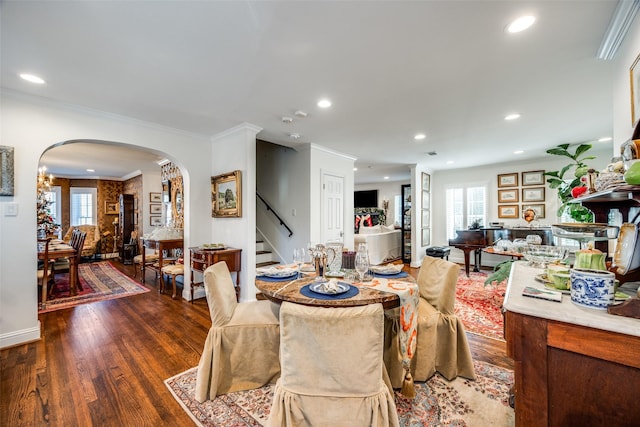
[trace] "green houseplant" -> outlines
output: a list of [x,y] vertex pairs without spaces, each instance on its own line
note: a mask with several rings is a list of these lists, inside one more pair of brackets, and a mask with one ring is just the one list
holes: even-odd
[[[587,174],[590,168],[585,162],[596,158],[597,157],[585,154],[592,148],[592,144],[581,144],[575,148],[574,152],[569,151],[570,144],[561,144],[556,147],[546,151],[548,154],[562,156],[569,158],[571,162],[558,171],[545,172],[544,175],[548,177],[547,182],[552,189],[557,189],[557,193],[561,204],[556,213],[559,217],[566,213],[573,219],[579,222],[593,222],[593,214],[590,210],[578,203],[570,203],[574,198],[583,193],[586,189],[584,178]],[[567,173],[573,171],[572,175]]]

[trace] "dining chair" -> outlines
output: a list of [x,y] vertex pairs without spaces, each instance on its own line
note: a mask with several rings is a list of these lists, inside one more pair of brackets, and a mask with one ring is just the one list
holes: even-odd
[[41,308],[45,308],[48,291],[49,273],[49,246],[52,238],[37,239],[38,247],[38,253],[42,253],[42,259],[38,258],[38,268],[37,273],[39,293],[41,300],[40,304]]
[[[82,256],[82,250],[87,233],[75,228],[71,236],[69,244],[75,249],[74,261],[76,266],[75,273],[76,274],[75,281],[77,289],[82,291],[82,286],[79,279],[79,273],[78,275],[79,266]],[[62,258],[60,259],[56,259],[52,268],[52,276],[55,280],[55,274],[66,272],[70,272],[70,258]]]
[[315,307],[287,302],[283,302],[280,311],[280,356],[282,373],[275,386],[272,405],[267,425],[272,427],[283,426],[398,426],[398,417],[393,395],[384,380],[383,349],[383,331],[384,319],[383,308],[380,303],[353,307]]
[[201,402],[229,392],[254,389],[269,383],[275,383],[280,374],[279,347],[279,306],[267,300],[244,302],[237,302],[233,280],[225,261],[221,261],[208,267],[203,273],[206,298],[212,322],[197,369],[196,386],[196,400]]
[[[450,381],[459,376],[475,380],[475,371],[464,327],[454,312],[457,279],[460,271],[459,265],[443,259],[425,256],[422,262],[417,279],[420,296],[418,307],[417,346],[411,365],[412,378],[416,381],[426,381],[437,372]],[[397,309],[385,312],[385,364],[394,389],[401,386],[404,376],[396,332],[399,327],[399,315]]]

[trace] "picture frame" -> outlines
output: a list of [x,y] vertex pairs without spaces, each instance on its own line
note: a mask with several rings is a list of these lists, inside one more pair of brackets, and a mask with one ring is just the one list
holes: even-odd
[[640,53],[634,61],[630,68],[630,90],[631,112],[631,122],[633,127],[635,127],[640,117]]
[[162,226],[162,217],[160,216],[150,216],[150,226]]
[[519,193],[517,189],[509,189],[507,190],[498,190],[498,202],[501,203],[511,203],[518,202],[519,200]]
[[119,203],[114,201],[105,201],[105,203],[104,210],[106,215],[115,215],[119,213]]
[[212,205],[212,217],[217,218],[242,217],[242,193],[241,170],[236,170],[232,172],[215,176],[211,178]]
[[510,204],[508,205],[499,205],[498,208],[498,217],[501,218],[518,218],[519,214],[519,206],[516,204]]
[[151,192],[149,193],[150,203],[161,203],[162,201],[162,193],[160,192]]
[[0,146],[0,196],[14,196],[14,147],[8,146]]
[[498,187],[500,188],[511,187],[518,187],[519,183],[518,182],[518,173],[517,172],[515,173],[499,174],[497,175]]
[[424,172],[422,172],[422,190],[425,191],[430,191],[430,175]]
[[423,228],[422,231],[422,246],[429,246],[430,244],[430,229],[428,228]]
[[533,187],[529,188],[522,188],[522,202],[532,202],[545,201],[545,187]]
[[544,219],[546,216],[545,208],[545,204],[527,204],[529,205],[524,205],[522,206],[522,210],[523,212],[528,209],[533,209],[536,213],[536,219]]
[[150,204],[150,214],[162,214],[162,205],[160,204]]
[[545,181],[544,180],[544,170],[538,170],[534,171],[521,172],[521,178],[522,186],[529,186],[544,185]]

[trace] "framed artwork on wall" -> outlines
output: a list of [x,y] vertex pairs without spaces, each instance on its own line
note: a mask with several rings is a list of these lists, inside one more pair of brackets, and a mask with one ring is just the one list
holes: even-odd
[[430,246],[430,175],[422,171],[422,246]]
[[497,176],[498,182],[498,186],[499,188],[510,187],[518,187],[518,173],[509,173],[507,174],[500,174]]
[[161,226],[162,224],[162,217],[158,216],[150,216],[150,225],[153,226]]
[[522,202],[532,202],[545,201],[545,187],[535,187],[531,188],[522,188]]
[[105,201],[105,214],[110,215],[114,215],[119,213],[119,203],[114,201]]
[[517,205],[499,205],[498,208],[498,217],[501,218],[518,218],[519,212],[519,206]]
[[539,170],[537,171],[530,171],[521,173],[522,177],[522,186],[544,185],[544,170]]
[[14,196],[14,147],[6,146],[0,146],[0,196]]
[[151,192],[149,193],[150,199],[150,203],[161,203],[162,201],[162,193],[158,192]]
[[511,189],[509,190],[498,190],[498,202],[501,203],[509,203],[518,202],[519,200],[519,193],[517,189]]
[[229,217],[242,217],[241,171],[237,170],[232,172],[212,177],[211,180],[212,202],[212,217],[222,218]]
[[162,214],[162,205],[160,204],[150,204],[150,214]]
[[532,209],[536,214],[536,219],[541,219],[545,218],[545,204],[528,204],[522,206],[522,210],[523,212],[527,210],[528,209]]

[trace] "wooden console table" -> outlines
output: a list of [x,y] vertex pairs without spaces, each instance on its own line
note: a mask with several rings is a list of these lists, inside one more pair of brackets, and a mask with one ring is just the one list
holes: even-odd
[[[163,251],[173,249],[182,249],[184,245],[183,239],[170,239],[162,240],[142,239],[142,244],[143,248],[142,253],[142,263],[141,267],[142,275],[142,283],[145,283],[145,269],[149,268],[156,271],[158,275],[161,274],[161,270],[167,260],[163,256]],[[156,250],[158,253],[158,267],[151,265],[147,265],[146,258],[146,252],[145,248]]]
[[236,283],[235,290],[237,299],[239,302],[240,292],[240,285],[239,280],[241,268],[241,249],[229,248],[217,250],[207,249],[199,247],[190,247],[190,254],[191,278],[191,302],[193,302],[194,296],[194,287],[204,286],[203,281],[195,282],[194,271],[203,274],[207,267],[221,261],[225,261],[230,272],[236,272]]
[[522,290],[525,286],[544,287],[532,279],[543,270],[530,267],[523,262],[515,262],[504,301],[505,317],[505,336],[507,343],[507,353],[515,361],[515,382],[514,386],[516,426],[559,426],[572,425],[605,426],[628,426],[637,425],[640,415],[639,393],[640,385],[640,320],[627,317],[614,316],[604,311],[582,308],[572,303],[569,295],[564,295],[561,303],[523,297]]

